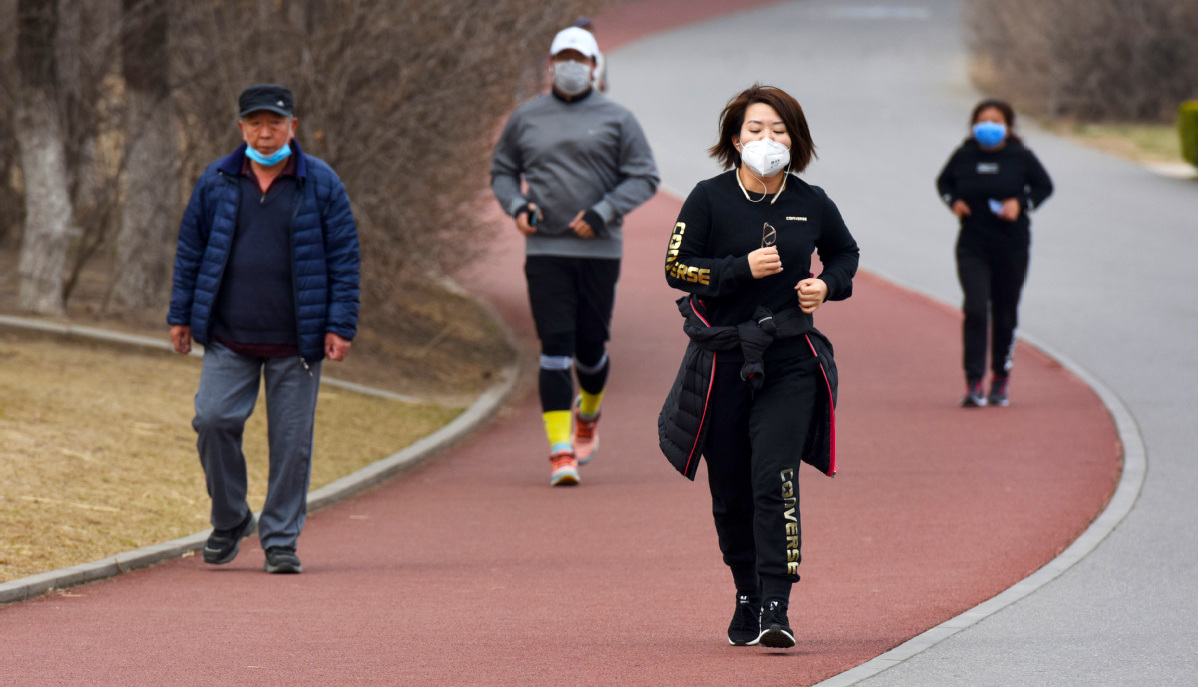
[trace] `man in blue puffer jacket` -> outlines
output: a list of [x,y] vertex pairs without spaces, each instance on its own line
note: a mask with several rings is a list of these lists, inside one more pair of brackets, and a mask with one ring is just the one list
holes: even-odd
[[187,354],[193,338],[205,347],[193,426],[212,504],[212,532],[202,553],[206,563],[225,564],[236,558],[241,540],[255,531],[255,517],[246,500],[247,484],[241,432],[255,405],[261,378],[265,378],[270,460],[268,491],[258,525],[267,573],[298,573],[303,570],[295,548],[305,519],[316,406],[322,359],[344,360],[356,331],[359,306],[359,247],[355,223],[344,186],[327,163],[304,154],[294,139],[297,124],[291,92],[282,86],[267,84],[248,87],[239,98],[242,147],[209,166],[198,180],[181,223],[168,319],[175,350]]

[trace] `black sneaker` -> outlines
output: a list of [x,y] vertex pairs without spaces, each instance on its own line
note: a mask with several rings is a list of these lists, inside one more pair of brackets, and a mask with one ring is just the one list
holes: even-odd
[[760,634],[757,641],[761,646],[784,649],[795,646],[794,634],[789,625],[787,614],[788,603],[780,599],[769,599],[761,609],[760,624]]
[[271,547],[266,552],[264,570],[269,573],[284,574],[297,574],[302,572],[302,565],[293,548],[287,547]]
[[981,380],[967,382],[967,393],[961,401],[961,406],[966,408],[983,407],[987,405],[987,400],[984,394],[983,384]]
[[746,595],[738,595],[734,614],[728,629],[728,641],[735,646],[747,646],[757,644],[760,632],[759,616],[760,602]]
[[255,529],[255,520],[252,510],[242,522],[234,528],[225,530],[215,529],[209,537],[203,549],[203,560],[207,563],[217,565],[229,563],[238,555],[241,540],[253,533]]
[[1009,387],[1009,376],[995,376],[992,381],[991,391],[987,399],[989,405],[993,406],[1004,407],[1009,405],[1008,389]]

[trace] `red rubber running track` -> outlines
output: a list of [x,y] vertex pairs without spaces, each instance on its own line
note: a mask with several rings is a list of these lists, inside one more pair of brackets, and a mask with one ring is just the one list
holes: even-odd
[[[441,456],[362,496],[310,516],[301,542],[302,576],[267,576],[256,539],[248,540],[235,563],[213,568],[192,557],[0,610],[0,683],[8,685],[240,684],[581,685],[811,684],[855,666],[1002,591],[1044,564],[1081,533],[1106,502],[1118,476],[1120,449],[1110,417],[1089,389],[1039,352],[1021,344],[1011,408],[959,410],[959,316],[955,311],[861,273],[852,299],[821,309],[817,324],[835,343],[841,376],[838,476],[831,480],[806,467],[800,477],[805,559],[790,611],[799,646],[786,652],[730,647],[724,635],[734,600],[730,576],[720,561],[703,473],[693,485],[674,472],[656,448],[656,414],[679,362],[685,339],[660,267],[679,202],[661,194],[629,217],[611,353],[614,366],[602,424],[602,450],[577,489],[552,489],[535,386],[529,378],[486,429]],[[475,283],[513,326],[532,359],[535,349],[521,271],[523,245],[508,221],[495,217],[498,239],[483,283]],[[605,47],[676,23],[678,2],[644,2],[603,17]],[[691,19],[713,15],[722,2],[685,2]]]

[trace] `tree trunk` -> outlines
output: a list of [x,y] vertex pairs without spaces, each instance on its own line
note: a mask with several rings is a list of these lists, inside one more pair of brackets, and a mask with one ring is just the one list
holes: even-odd
[[160,306],[167,302],[171,268],[178,181],[168,70],[168,4],[154,0],[122,0],[122,52],[124,77],[126,84],[126,111],[125,128],[127,145],[123,209],[116,244],[116,276],[112,296],[117,306],[133,308]]
[[18,69],[20,77],[20,101],[15,129],[18,139],[23,169],[26,213],[24,235],[19,258],[18,305],[21,309],[43,314],[60,315],[64,312],[63,281],[70,243],[72,210],[60,112],[55,96],[57,87],[57,67],[54,46],[58,20],[56,0],[19,0]]

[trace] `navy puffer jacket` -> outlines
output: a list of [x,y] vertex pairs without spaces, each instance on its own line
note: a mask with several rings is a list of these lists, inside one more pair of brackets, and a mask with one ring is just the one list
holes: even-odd
[[[344,186],[330,166],[318,158],[306,156],[293,139],[299,197],[292,223],[292,265],[300,355],[310,363],[323,359],[325,332],[332,332],[350,341],[356,334],[359,305],[359,280],[360,258],[356,227]],[[193,339],[202,344],[208,345],[214,307],[230,252],[240,203],[240,175],[247,147],[243,144],[236,151],[209,166],[197,182],[181,222],[167,322],[172,325],[190,325]]]

